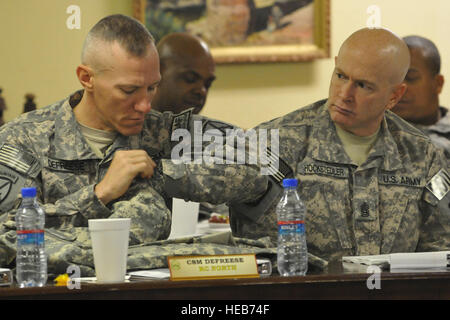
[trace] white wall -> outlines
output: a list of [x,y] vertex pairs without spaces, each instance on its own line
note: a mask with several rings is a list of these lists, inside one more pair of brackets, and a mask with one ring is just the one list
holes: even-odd
[[449,82],[444,88],[441,97],[441,103],[446,106],[450,105],[450,18],[450,0],[331,0],[331,58],[304,63],[279,63],[275,64],[231,66],[219,66],[217,72],[218,79],[213,85],[203,114],[216,118],[235,123],[244,127],[251,127],[259,123],[287,113],[317,100],[327,97],[330,77],[334,66],[334,57],[337,53],[341,44],[350,34],[359,29],[365,27],[370,15],[366,12],[370,5],[377,5],[381,11],[381,25],[391,30],[401,36],[415,34],[430,38],[438,47],[441,53],[442,63],[442,72]]
[[[436,42],[442,56],[442,72],[449,82],[444,88],[441,98],[442,105],[450,105],[450,22],[448,18],[450,11],[450,0],[331,0],[331,58],[302,63],[247,64],[241,65],[221,65],[217,67],[217,79],[211,89],[203,114],[215,118],[234,123],[243,127],[251,127],[259,123],[273,118],[327,96],[330,76],[333,69],[333,58],[336,54],[341,43],[353,32],[365,26],[369,16],[366,11],[370,5],[377,5],[381,10],[381,24],[401,36],[416,34],[427,37]],[[0,0],[0,83],[9,108],[5,115],[6,121],[15,117],[22,112],[25,92],[36,93],[38,106],[42,107],[63,98],[79,87],[75,74],[75,69],[78,63],[83,40],[89,29],[103,16],[114,13],[132,14],[132,0]],[[73,4],[80,6],[81,12],[81,30],[69,30],[66,26],[67,13],[66,8]]]

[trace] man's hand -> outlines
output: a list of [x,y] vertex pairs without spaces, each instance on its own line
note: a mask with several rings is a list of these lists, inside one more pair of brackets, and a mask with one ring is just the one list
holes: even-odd
[[138,174],[143,178],[150,178],[153,174],[156,164],[144,150],[121,150],[116,152],[110,166],[107,171],[102,181],[97,184],[95,188],[95,193],[102,203],[106,205],[111,201],[120,197],[127,191],[133,180]]

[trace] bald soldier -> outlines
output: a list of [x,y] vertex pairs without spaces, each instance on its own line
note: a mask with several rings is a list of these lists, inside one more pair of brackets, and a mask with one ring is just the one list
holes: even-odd
[[208,47],[206,43],[198,37],[185,33],[172,33],[162,38],[158,44],[157,47],[160,58],[160,69],[162,78],[153,101],[153,109],[160,111],[171,111],[175,113],[179,113],[189,108],[194,108],[194,114],[198,114],[204,107],[209,89],[215,79],[215,63]]
[[130,246],[167,238],[170,232],[171,216],[165,200],[175,196],[196,201],[206,201],[214,203],[253,199],[265,191],[265,177],[258,176],[259,171],[246,166],[184,163],[175,163],[170,159],[172,147],[179,141],[171,141],[171,133],[178,129],[191,131],[194,120],[198,120],[207,128],[209,120],[195,116],[189,111],[180,114],[151,112],[151,105],[160,79],[158,54],[152,36],[142,24],[134,19],[123,15],[114,15],[103,18],[89,31],[83,49],[81,63],[75,71],[83,90],[49,106],[23,115],[3,127],[0,133],[0,178],[1,182],[0,211],[1,226],[0,245],[0,266],[10,265],[15,257],[15,228],[14,217],[21,188],[33,186],[37,188],[38,198],[46,213],[46,249],[49,256],[49,272],[68,261],[80,264],[93,258],[84,251],[90,245],[87,227],[89,219],[104,218],[131,218]]
[[287,115],[259,125],[257,129],[279,129],[279,171],[271,179],[271,185],[265,195],[255,203],[232,205],[231,220],[232,229],[235,235],[257,238],[268,233],[275,242],[277,237],[277,227],[275,207],[280,198],[282,177],[296,177],[299,181],[299,192],[306,205],[306,238],[309,252],[328,261],[337,260],[346,255],[367,255],[417,251],[446,250],[450,249],[450,218],[448,202],[444,197],[448,193],[449,176],[443,169],[443,156],[421,132],[388,110],[400,100],[407,87],[403,82],[410,63],[408,48],[402,40],[388,30],[380,29],[362,29],[351,35],[343,44],[335,61],[335,66],[331,79],[328,98],[297,110]]

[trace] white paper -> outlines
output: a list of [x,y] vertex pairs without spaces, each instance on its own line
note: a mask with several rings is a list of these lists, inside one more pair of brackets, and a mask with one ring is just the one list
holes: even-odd
[[388,254],[384,254],[382,255],[378,255],[358,256],[348,256],[342,257],[342,261],[345,262],[361,264],[366,265],[380,265],[389,264],[390,260],[390,255]]
[[449,263],[447,257],[450,253],[450,251],[439,251],[437,252],[422,252],[400,253],[385,254],[379,255],[357,256],[348,256],[342,257],[342,261],[348,263],[353,263],[365,265],[376,265],[381,266],[386,265],[390,265],[390,269],[413,269],[446,268]]
[[129,274],[131,280],[136,279],[168,279],[170,276],[170,272],[168,268],[159,268],[161,269],[142,270],[128,273],[128,276]]
[[173,198],[172,211],[172,217],[171,230],[170,234],[169,239],[174,239],[189,236],[193,236],[196,232],[196,227],[198,222],[199,206],[200,204],[196,202],[186,201],[182,199]]
[[[71,280],[72,281],[84,283],[97,283],[97,278],[95,277],[83,277],[79,278],[70,278]],[[129,282],[129,276],[127,275],[125,275],[124,282]]]
[[390,265],[391,269],[410,268],[444,268],[448,265],[447,256],[450,252],[450,251],[440,251],[438,252],[426,252],[404,253],[396,253],[390,254]]

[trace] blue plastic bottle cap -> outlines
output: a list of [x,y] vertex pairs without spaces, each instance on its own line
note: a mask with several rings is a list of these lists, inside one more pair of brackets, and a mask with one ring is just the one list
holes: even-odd
[[283,179],[283,187],[297,187],[298,183],[297,179],[293,179],[291,178],[289,179]]
[[22,188],[21,193],[23,198],[24,197],[35,197],[36,195],[36,189],[35,187],[31,187],[29,188]]

